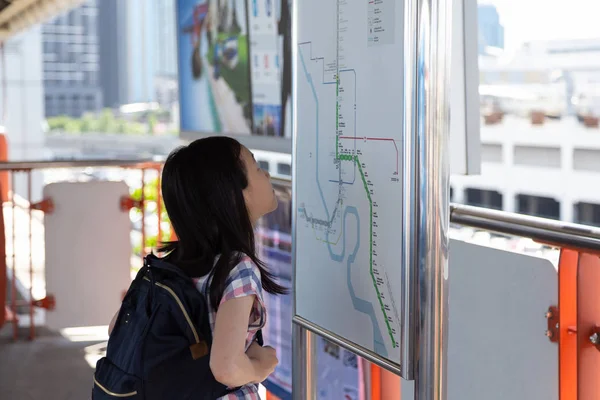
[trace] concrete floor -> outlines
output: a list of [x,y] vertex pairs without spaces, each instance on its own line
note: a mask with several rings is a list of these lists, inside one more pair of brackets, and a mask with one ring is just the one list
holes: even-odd
[[[89,338],[102,336],[107,327],[94,328],[92,332],[79,332],[72,335],[70,340],[60,334],[51,332],[44,328],[38,328],[36,332],[37,336],[33,342],[27,339],[29,331],[25,329],[20,330],[20,339],[15,342],[12,338],[12,325],[5,325],[0,331],[0,400],[90,400],[93,372],[96,361],[105,354],[106,338],[99,340],[86,340]],[[266,399],[266,389],[261,385],[259,394],[261,399]]]
[[27,332],[23,331],[19,340],[15,342],[12,339],[12,327],[6,326],[0,330],[0,399],[5,400],[86,400],[90,398],[93,371],[86,359],[86,349],[100,342],[73,342],[57,334],[42,330],[38,331],[38,337],[33,341],[27,341]]

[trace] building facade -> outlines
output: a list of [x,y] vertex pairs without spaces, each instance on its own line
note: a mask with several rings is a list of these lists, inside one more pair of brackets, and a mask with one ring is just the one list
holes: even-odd
[[162,93],[163,89],[157,89],[156,82],[162,82],[166,79],[176,80],[177,70],[175,25],[175,0],[126,0],[102,0],[99,11],[101,23],[99,27],[101,78],[104,95],[104,107],[116,107],[124,104],[153,102],[157,100],[157,90]]
[[504,28],[500,21],[499,14],[495,6],[490,4],[480,4],[478,7],[478,20],[479,42],[479,50],[480,54],[485,54],[487,47],[493,47],[503,49],[504,47]]
[[98,40],[98,6],[99,0],[88,0],[82,5],[54,18],[42,25],[42,40],[45,117],[64,115],[79,117],[84,111],[97,111],[103,106],[103,96],[100,78],[99,45]]

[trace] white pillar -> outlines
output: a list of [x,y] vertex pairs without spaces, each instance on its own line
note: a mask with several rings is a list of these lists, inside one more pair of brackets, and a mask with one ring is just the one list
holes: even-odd
[[573,201],[569,198],[565,198],[561,199],[560,204],[560,219],[565,222],[573,222],[574,220],[574,205]]
[[516,198],[516,194],[514,192],[506,190],[503,194],[503,210],[507,212],[517,212]]

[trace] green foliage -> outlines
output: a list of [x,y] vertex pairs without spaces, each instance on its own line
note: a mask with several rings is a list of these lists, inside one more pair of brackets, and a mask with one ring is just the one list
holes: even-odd
[[[146,236],[146,249],[157,249],[158,246],[157,235]],[[162,234],[162,242],[165,242],[170,240],[170,232],[168,231],[164,231],[160,234]],[[134,246],[133,245],[132,251],[133,249],[133,254],[138,255],[142,254],[141,253],[141,246],[142,245],[138,244]]]
[[[158,198],[158,178],[145,183],[144,192],[144,199],[147,207],[151,203],[155,203]],[[147,249],[156,249],[158,245],[158,240],[157,235],[148,235],[145,239]],[[161,198],[161,222],[169,222],[168,216],[165,210],[164,203]],[[141,200],[142,191],[141,187],[133,190],[131,197],[136,201]],[[162,242],[170,240],[170,233],[169,229],[162,229]],[[133,247],[134,254],[139,255],[141,254],[141,244],[138,244]],[[147,218],[156,218],[156,208],[149,208],[153,210]],[[141,209],[137,209],[136,212],[141,213]]]
[[157,116],[153,113],[148,116],[148,123],[149,133],[154,134],[155,132],[156,126],[158,122],[158,120]]
[[71,120],[71,118],[64,116],[59,116],[57,117],[49,118],[47,122],[50,130],[64,130],[66,126]]
[[109,133],[116,132],[117,128],[117,123],[115,117],[110,109],[105,109],[97,120],[98,122],[98,132],[104,132]]
[[81,125],[79,121],[74,120],[70,120],[65,123],[64,130],[72,133],[77,134],[81,133]]
[[[151,202],[156,202],[158,198],[158,179],[155,179],[146,183],[144,190],[144,199],[147,204]],[[135,188],[131,194],[131,198],[136,201],[141,201],[142,188]],[[161,197],[161,221],[165,222],[169,222],[168,216],[165,210],[164,202]],[[141,212],[141,209],[136,211]]]
[[159,116],[165,114],[155,113],[151,113],[141,120],[129,120],[121,118],[116,118],[112,110],[108,109],[104,109],[98,116],[88,112],[78,119],[65,116],[52,117],[47,119],[48,126],[50,131],[57,131],[72,134],[101,133],[112,134],[139,135],[151,134],[155,133],[156,127],[159,121]]
[[83,118],[79,121],[80,123],[80,128],[81,132],[92,132],[97,131],[97,129],[98,125],[96,120],[91,115],[87,114],[82,117]]
[[[158,197],[158,179],[155,179],[149,182],[146,182],[144,189],[144,196],[146,201],[151,201],[155,202]],[[142,188],[136,188],[132,194],[132,198],[137,201],[141,200]]]

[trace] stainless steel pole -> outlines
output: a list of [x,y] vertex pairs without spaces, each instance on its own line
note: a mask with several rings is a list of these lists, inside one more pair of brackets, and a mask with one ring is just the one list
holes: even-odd
[[292,350],[293,375],[292,390],[293,400],[317,400],[316,370],[316,336],[312,333],[294,322],[293,327]]
[[416,322],[415,400],[446,400],[448,322],[448,305],[449,191],[449,131],[450,127],[449,96],[450,79],[451,13],[451,0],[417,0],[416,89],[416,112],[417,160],[416,164],[418,180],[417,185],[418,203],[416,239],[418,248],[416,264]]

